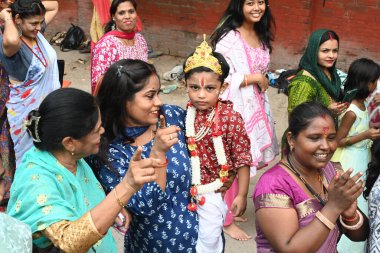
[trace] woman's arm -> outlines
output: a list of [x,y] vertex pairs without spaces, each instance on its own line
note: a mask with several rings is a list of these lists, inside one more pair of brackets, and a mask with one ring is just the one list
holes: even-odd
[[[299,221],[296,209],[269,208],[261,208],[256,213],[256,220],[264,235],[276,252],[287,253],[285,252],[294,253],[302,252],[306,253],[311,252],[316,252],[324,242],[331,231],[321,222],[316,217],[306,226],[302,228],[299,227]],[[331,221],[335,221],[339,217],[339,213],[326,207],[321,210],[321,213]]]
[[4,26],[3,38],[2,43],[2,48],[5,56],[7,57],[11,57],[16,54],[19,50],[21,46],[21,41],[19,37],[18,31],[14,22],[9,8],[4,8],[0,13],[0,19],[3,20]]
[[243,82],[240,85],[240,87],[244,87],[248,85],[257,85],[260,89],[261,91],[265,91],[268,89],[269,85],[269,81],[267,77],[264,76],[266,75],[259,73],[255,74],[252,74],[246,75],[245,74]]
[[359,173],[352,177],[349,176],[354,170],[350,169],[342,175],[339,172],[330,183],[328,190],[328,202],[320,211],[325,221],[323,221],[316,217],[308,224],[302,228],[299,227],[299,222],[296,210],[291,208],[261,208],[256,213],[257,221],[259,226],[267,239],[276,252],[290,252],[294,253],[303,252],[314,252],[318,250],[330,233],[329,224],[335,224],[340,214],[350,207],[360,195],[364,189],[362,187],[363,183],[359,178],[363,174]]
[[178,131],[180,131],[180,128],[174,125],[166,127],[166,123],[164,115],[160,115],[160,127],[157,131],[154,144],[150,153],[150,157],[159,159],[163,162],[161,168],[161,169],[156,170],[157,176],[157,181],[156,179],[157,184],[161,187],[162,191],[165,191],[166,187],[166,174],[167,174],[166,170],[168,163],[166,156],[166,154],[173,145],[178,142]]
[[[66,252],[78,252],[78,249],[82,249],[85,244],[87,248],[85,252],[104,235],[106,234],[109,228],[114,222],[116,217],[135,192],[139,190],[145,183],[156,180],[155,170],[160,161],[153,159],[141,159],[142,148],[138,148],[130,161],[129,168],[126,175],[122,181],[107,195],[105,199],[87,213],[77,220],[72,222],[66,221],[61,221],[53,224],[42,232],[58,247]],[[72,239],[77,237],[78,231],[81,231],[82,238]]]
[[54,18],[57,15],[59,7],[58,1],[42,1],[42,3],[45,7],[46,11],[45,16],[45,22],[47,26]]

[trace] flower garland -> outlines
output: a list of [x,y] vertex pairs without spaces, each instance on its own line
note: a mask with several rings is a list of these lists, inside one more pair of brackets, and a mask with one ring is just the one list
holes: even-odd
[[[197,203],[202,206],[205,202],[205,197],[197,198],[198,195],[214,192],[222,187],[224,182],[228,181],[228,174],[229,166],[228,166],[222,139],[222,134],[219,130],[218,121],[218,102],[215,109],[210,114],[204,127],[196,134],[194,125],[196,116],[196,109],[190,102],[188,105],[186,119],[186,134],[188,146],[190,153],[190,159],[192,171],[192,186],[190,190],[191,198],[191,203],[189,203],[188,208],[191,211],[197,211]],[[219,178],[212,182],[204,185],[201,184],[200,165],[200,161],[198,148],[196,142],[201,140],[205,136],[204,131],[207,133],[212,124],[212,119],[215,114],[215,132],[212,133],[213,144],[219,166],[220,165]]]

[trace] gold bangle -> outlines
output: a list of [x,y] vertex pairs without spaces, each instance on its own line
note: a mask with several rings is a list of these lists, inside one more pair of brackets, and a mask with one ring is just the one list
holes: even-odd
[[115,186],[113,193],[114,191],[114,195],[117,202],[121,208],[124,208],[125,204],[119,199],[116,188]]
[[138,191],[138,190],[133,187],[128,183],[126,181],[122,180],[126,188],[132,191],[132,193],[134,193]]
[[335,228],[335,224],[334,224],[319,211],[315,215],[317,219],[326,226],[329,230],[333,230]]
[[349,140],[350,142],[350,137],[346,137],[345,146],[346,146],[350,145]]

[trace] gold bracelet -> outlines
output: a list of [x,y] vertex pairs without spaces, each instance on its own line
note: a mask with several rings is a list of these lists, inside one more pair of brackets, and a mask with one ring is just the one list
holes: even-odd
[[119,199],[116,188],[115,186],[113,193],[114,191],[114,195],[117,202],[121,208],[124,208],[125,204]]
[[249,86],[248,85],[248,79],[247,75],[244,75],[244,79],[245,87]]
[[350,145],[349,140],[350,142],[350,137],[346,137],[345,146],[346,146]]
[[138,190],[133,187],[123,179],[123,181],[122,179],[123,183],[127,189],[131,190],[133,194],[134,193],[138,191]]
[[315,215],[317,219],[326,226],[329,230],[333,230],[335,228],[335,224],[334,224],[319,211]]

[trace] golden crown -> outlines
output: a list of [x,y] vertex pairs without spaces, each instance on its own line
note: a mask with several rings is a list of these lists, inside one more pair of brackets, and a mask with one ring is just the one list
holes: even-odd
[[198,67],[206,67],[210,69],[214,72],[219,75],[223,75],[222,71],[221,66],[217,58],[215,58],[212,54],[212,49],[208,44],[206,41],[206,36],[204,33],[204,40],[196,49],[193,55],[187,59],[185,66],[184,72],[186,73],[193,69],[194,69]]

